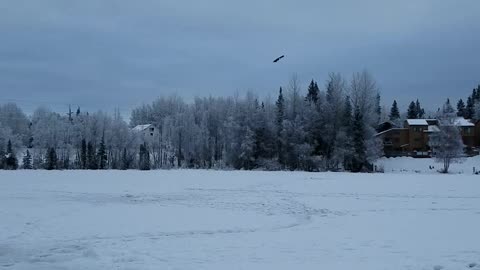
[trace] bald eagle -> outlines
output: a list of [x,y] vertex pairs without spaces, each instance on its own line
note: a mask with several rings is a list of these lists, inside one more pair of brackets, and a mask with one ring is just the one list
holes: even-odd
[[275,63],[279,61],[280,59],[284,58],[284,55],[281,56],[277,58],[273,61]]

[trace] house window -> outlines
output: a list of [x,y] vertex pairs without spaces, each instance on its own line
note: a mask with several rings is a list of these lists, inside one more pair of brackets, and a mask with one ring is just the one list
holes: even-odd
[[151,136],[155,135],[153,134],[155,133],[150,133]]
[[150,127],[150,131],[153,132],[154,130],[153,126],[151,129]]

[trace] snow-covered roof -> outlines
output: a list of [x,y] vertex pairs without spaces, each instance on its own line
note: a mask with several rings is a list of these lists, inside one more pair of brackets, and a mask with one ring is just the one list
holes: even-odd
[[428,124],[428,123],[426,119],[408,119],[406,120],[409,126],[427,126]]
[[376,134],[375,135],[375,136],[379,136],[383,134],[387,133],[394,130],[408,130],[405,128],[392,128],[378,133]]
[[459,117],[454,120],[454,122],[455,126],[468,127],[472,127],[475,125],[469,120],[462,118],[464,117]]
[[143,131],[147,129],[151,126],[153,125],[151,124],[147,124],[143,125],[138,125],[136,126],[131,130],[136,131]]
[[438,132],[441,130],[437,127],[439,126],[433,125],[429,125],[428,128],[429,129],[424,132]]

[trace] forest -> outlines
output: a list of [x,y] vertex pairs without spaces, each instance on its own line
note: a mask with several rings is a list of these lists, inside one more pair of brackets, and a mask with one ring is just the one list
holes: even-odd
[[[388,112],[381,104],[381,96],[375,79],[368,71],[356,72],[349,79],[338,73],[331,73],[322,88],[313,79],[304,90],[297,76],[292,76],[287,85],[279,89],[275,97],[260,98],[254,92],[226,97],[197,97],[191,102],[186,102],[179,96],[160,97],[152,102],[133,109],[128,123],[117,110],[111,114],[104,112],[86,112],[79,108],[60,113],[41,106],[30,115],[26,115],[18,105],[11,103],[0,105],[0,168],[7,169],[104,169],[138,169],[142,170],[180,168],[264,170],[345,171],[372,171],[373,162],[382,155],[382,143],[375,138],[375,129],[380,122],[389,120],[395,122],[407,118],[419,118],[427,116],[418,100],[411,103],[406,113],[401,115],[395,100]],[[467,104],[460,100],[457,104],[458,115],[468,118],[475,118],[475,105],[480,99],[480,85],[468,99]],[[135,125],[151,124],[160,131],[147,141],[134,130]]]

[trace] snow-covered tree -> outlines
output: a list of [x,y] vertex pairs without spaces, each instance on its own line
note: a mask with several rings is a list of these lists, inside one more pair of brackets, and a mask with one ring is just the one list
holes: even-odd
[[33,169],[32,161],[32,157],[29,150],[27,149],[22,161],[23,161],[22,164],[23,169],[30,170],[28,169]]
[[463,154],[464,146],[460,132],[459,127],[455,123],[455,119],[449,111],[450,110],[444,110],[444,112],[439,119],[439,131],[431,134],[429,138],[429,144],[432,149],[433,155],[436,161],[443,164],[443,169],[440,171],[443,173],[448,173],[451,163],[457,162],[461,162]]

